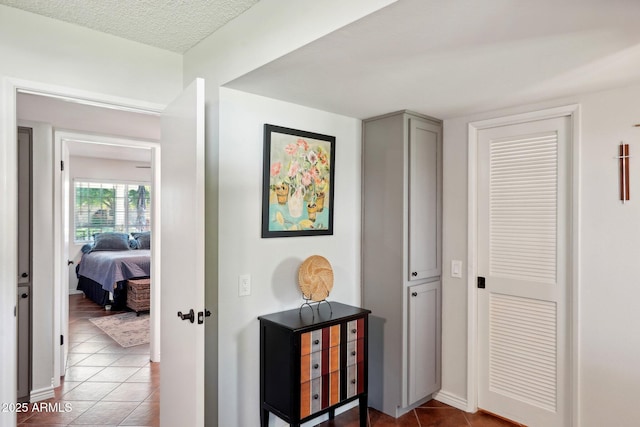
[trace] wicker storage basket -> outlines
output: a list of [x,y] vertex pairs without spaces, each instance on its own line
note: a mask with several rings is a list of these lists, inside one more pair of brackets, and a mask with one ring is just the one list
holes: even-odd
[[150,310],[150,278],[144,279],[131,279],[127,281],[127,307],[137,312],[146,311]]

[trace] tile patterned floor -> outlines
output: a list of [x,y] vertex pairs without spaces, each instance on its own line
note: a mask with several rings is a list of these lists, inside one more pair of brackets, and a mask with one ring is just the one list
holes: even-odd
[[122,347],[90,322],[88,318],[117,314],[119,311],[106,311],[101,307],[80,295],[71,295],[69,302],[69,351],[67,369],[61,386],[55,389],[55,397],[44,402],[49,405],[49,411],[38,411],[33,409],[29,412],[18,414],[18,427],[97,426],[143,426],[154,427],[159,426],[159,387],[160,363],[149,363],[149,344],[126,348]]
[[[70,300],[70,346],[67,371],[61,386],[55,389],[55,397],[45,402],[57,410],[51,411],[34,411],[18,414],[18,427],[99,426],[122,426],[159,427],[159,389],[160,363],[149,363],[149,345],[143,345],[124,349],[87,319],[94,317],[117,314],[117,311],[108,312],[81,295],[71,295]],[[437,401],[432,400],[397,419],[388,416],[374,409],[368,411],[368,427],[513,427],[518,425],[487,414],[469,414]],[[332,420],[321,423],[319,427],[359,427],[358,407],[337,416]],[[65,405],[69,405],[71,411],[64,411]],[[228,427],[253,427],[249,426],[223,426]]]
[[[396,419],[374,409],[370,408],[368,412],[368,427],[513,427],[522,425],[504,420],[488,414],[481,413],[471,414],[467,413],[435,400],[432,400]],[[319,427],[359,427],[359,413],[358,408],[354,408],[344,413],[336,416],[334,420],[322,422]]]

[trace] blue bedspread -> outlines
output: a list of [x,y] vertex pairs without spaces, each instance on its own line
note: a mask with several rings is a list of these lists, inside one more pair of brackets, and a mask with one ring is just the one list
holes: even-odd
[[113,293],[115,283],[132,278],[146,277],[150,277],[150,250],[141,250],[115,251],[99,251],[83,254],[78,271],[79,275],[89,278],[102,285],[103,289]]

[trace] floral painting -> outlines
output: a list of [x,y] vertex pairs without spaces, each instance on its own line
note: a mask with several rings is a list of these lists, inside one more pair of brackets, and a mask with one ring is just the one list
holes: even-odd
[[335,137],[277,126],[265,124],[265,150],[264,157],[262,237],[278,237],[320,235],[333,234],[333,190]]

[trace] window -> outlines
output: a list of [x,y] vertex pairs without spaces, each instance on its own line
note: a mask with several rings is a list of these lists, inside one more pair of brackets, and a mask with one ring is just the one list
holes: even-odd
[[143,183],[93,182],[75,180],[74,185],[74,213],[75,241],[79,242],[93,240],[94,233],[107,232],[121,232],[126,233],[146,231],[150,230],[151,221],[150,206],[151,194],[149,184]]

